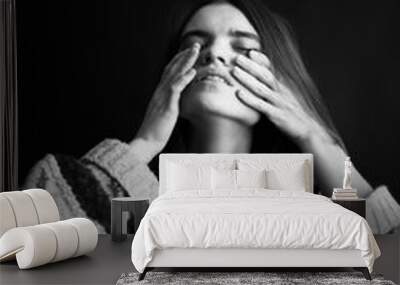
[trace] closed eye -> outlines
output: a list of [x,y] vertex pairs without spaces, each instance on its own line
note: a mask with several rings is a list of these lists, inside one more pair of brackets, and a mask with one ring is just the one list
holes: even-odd
[[233,49],[243,54],[248,55],[250,51],[255,50],[259,50],[255,48],[251,48],[245,47],[237,46],[232,48],[235,48]]
[[252,48],[238,47],[237,47],[234,49],[241,51],[243,51],[248,52],[252,50]]
[[181,42],[180,46],[180,50],[187,48],[194,44],[196,42],[197,42],[203,47],[205,43],[209,40],[210,37],[209,34],[203,31],[195,30],[196,31],[191,31],[187,32],[181,37],[180,42]]

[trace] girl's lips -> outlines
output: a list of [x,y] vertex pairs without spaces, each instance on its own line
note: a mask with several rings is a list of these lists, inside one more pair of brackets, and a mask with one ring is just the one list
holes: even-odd
[[229,82],[224,78],[218,75],[206,75],[202,77],[197,81],[209,81],[213,82],[222,83],[229,85]]
[[233,81],[229,73],[222,70],[207,68],[205,69],[200,69],[197,74],[195,81],[196,82],[204,81],[219,82],[223,83],[229,86],[233,86]]

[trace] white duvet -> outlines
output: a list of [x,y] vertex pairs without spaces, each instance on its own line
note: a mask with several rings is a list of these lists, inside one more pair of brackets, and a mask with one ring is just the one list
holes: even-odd
[[249,189],[240,191],[211,193],[195,191],[183,191],[166,193],[154,200],[142,221],[137,231],[132,244],[132,261],[136,269],[141,273],[151,260],[155,249],[176,248],[271,248],[358,249],[371,273],[374,261],[380,255],[380,251],[365,219],[354,213],[334,203],[324,196],[298,191],[288,191]]

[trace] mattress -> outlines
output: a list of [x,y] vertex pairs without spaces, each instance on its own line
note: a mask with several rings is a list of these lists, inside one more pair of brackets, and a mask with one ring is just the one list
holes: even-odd
[[358,215],[334,203],[329,199],[323,196],[306,192],[257,189],[243,189],[239,191],[228,191],[212,192],[196,190],[173,192],[167,192],[154,200],[138,228],[132,244],[132,261],[136,269],[141,273],[152,259],[156,249],[183,248],[215,249],[222,248],[269,249],[308,249],[359,250],[368,269],[372,271],[374,260],[379,256],[380,252],[372,233],[365,219]]

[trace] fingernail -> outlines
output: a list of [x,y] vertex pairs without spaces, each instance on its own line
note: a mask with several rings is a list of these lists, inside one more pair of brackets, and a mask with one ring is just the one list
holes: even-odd
[[200,49],[200,44],[197,42],[193,44],[193,49],[198,50]]
[[258,56],[258,52],[260,52],[256,50],[252,50],[250,51],[249,52],[249,57],[252,59],[254,59]]
[[248,53],[248,56],[251,58],[253,58],[254,54],[254,50],[250,50]]

